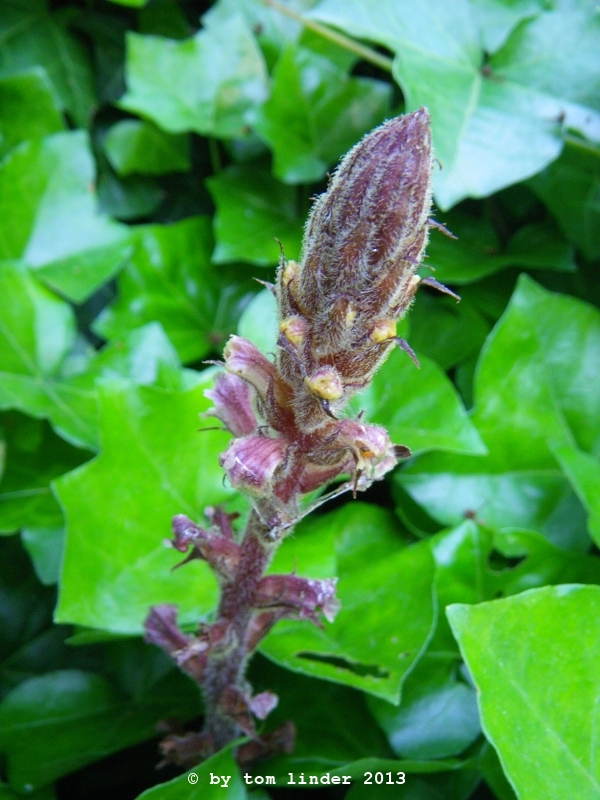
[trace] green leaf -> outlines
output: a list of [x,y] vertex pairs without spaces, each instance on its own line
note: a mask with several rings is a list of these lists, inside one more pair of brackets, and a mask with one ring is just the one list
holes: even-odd
[[476,21],[480,32],[481,42],[484,50],[491,54],[497,51],[506,40],[511,31],[522,21],[537,16],[548,5],[542,0],[470,0],[473,7]]
[[256,295],[246,308],[240,318],[237,331],[239,335],[249,340],[262,352],[266,355],[271,352],[275,352],[277,336],[277,304],[273,294],[269,289],[265,289]]
[[50,482],[60,475],[77,467],[87,459],[86,453],[71,446],[54,434],[47,423],[14,413],[7,413],[1,417],[7,444],[6,469],[0,482],[0,532],[11,533],[21,528],[60,528],[63,523],[62,513],[50,489]]
[[341,602],[341,609],[332,625],[327,622],[323,630],[302,622],[287,621],[278,623],[261,647],[261,651],[270,658],[289,669],[355,687],[393,702],[398,702],[402,681],[425,647],[435,622],[436,610],[432,597],[433,561],[427,542],[405,548],[403,539],[399,538],[395,547],[389,546],[395,526],[392,515],[384,515],[385,527],[375,509],[377,524],[366,527],[367,509],[351,505],[313,521],[322,536],[329,536],[332,529],[336,534],[339,583],[337,593]]
[[[532,531],[508,529],[501,532],[493,531],[471,520],[466,520],[454,528],[437,534],[430,540],[436,565],[436,590],[439,608],[444,608],[453,603],[476,603],[518,593],[548,584],[573,583],[600,583],[600,558],[562,550],[552,545],[541,535]],[[447,658],[456,646],[446,619],[440,615],[438,626],[422,662],[414,673],[415,680],[427,670],[428,660]]]
[[552,447],[552,451],[564,471],[574,490],[585,507],[589,514],[588,525],[589,532],[596,544],[600,544],[600,463],[598,459],[573,447],[563,445]]
[[113,2],[119,5],[134,8],[141,8],[147,4],[148,0],[109,0],[109,2]]
[[150,216],[155,213],[165,198],[165,191],[160,187],[155,179],[139,175],[134,175],[119,179],[110,169],[99,176],[97,187],[98,207],[101,213],[106,214],[122,221],[136,220]]
[[[231,745],[212,756],[190,771],[170,781],[151,788],[139,795],[137,800],[246,800],[247,796],[245,786],[240,775],[239,769],[232,755]],[[211,780],[212,776],[230,777],[225,788],[220,780],[218,784]],[[192,773],[196,776],[197,780],[189,780]]]
[[[430,110],[436,154],[444,168],[434,176],[437,203],[446,209],[465,197],[482,197],[534,174],[558,157],[562,148],[559,120],[576,129],[585,129],[586,135],[600,138],[600,115],[580,104],[592,104],[596,86],[594,53],[600,44],[600,23],[590,5],[573,11],[560,9],[545,12],[517,27],[504,46],[483,69],[483,55],[473,7],[465,0],[457,0],[451,4],[436,0],[420,3],[418,15],[410,5],[387,0],[376,5],[362,0],[325,0],[310,14],[353,35],[374,41],[395,51],[394,74],[405,95],[409,111],[425,104]],[[552,55],[560,50],[560,62]]]
[[29,141],[9,154],[0,167],[0,214],[3,220],[4,234],[0,243],[0,259],[21,259],[36,271],[43,280],[75,302],[81,302],[118,271],[129,252],[129,234],[126,228],[96,213],[94,191],[94,166],[87,136],[83,131],[71,131],[50,136],[40,141]]
[[217,25],[202,30],[192,38],[181,42],[162,38],[128,33],[127,40],[126,81],[127,91],[119,104],[124,109],[142,115],[170,133],[194,131],[200,134],[228,138],[243,134],[248,121],[248,111],[264,99],[266,92],[266,71],[263,57],[241,16],[234,16]]
[[[202,20],[205,25],[213,27],[225,23],[231,16],[242,15],[246,23],[255,33],[263,51],[269,56],[271,60],[275,60],[280,50],[291,42],[297,41],[303,31],[303,27],[298,21],[283,14],[277,9],[269,7],[254,0],[219,0],[203,15]],[[316,4],[317,0],[291,0],[285,4],[291,10],[301,14]]]
[[96,381],[119,377],[144,385],[165,382],[169,385],[179,385],[187,379],[180,371],[177,358],[159,325],[152,324],[132,332],[108,345],[99,353],[91,356],[85,344],[75,340],[73,311],[68,305],[39,285],[29,273],[17,264],[0,263],[0,289],[6,300],[0,311],[0,408],[15,408],[32,416],[48,418],[57,432],[68,441],[76,445],[94,449],[98,447]]
[[213,606],[216,586],[205,563],[194,562],[175,575],[170,570],[181,559],[179,554],[162,546],[169,534],[172,515],[182,512],[199,520],[205,507],[223,501],[232,494],[223,486],[217,455],[226,447],[227,435],[217,431],[198,431],[198,414],[211,405],[202,393],[207,381],[191,389],[179,391],[145,387],[135,388],[116,383],[104,385],[99,393],[101,454],[94,460],[55,482],[54,487],[67,519],[67,534],[57,620],[116,632],[139,633],[150,604],[170,602],[178,605],[184,621],[195,621]]
[[59,15],[52,16],[47,12],[45,0],[33,0],[21,3],[3,0],[0,13],[0,76],[7,76],[40,67],[46,71],[60,104],[72,117],[77,125],[84,127],[88,122],[95,100],[92,73],[87,53],[80,43],[67,32]]
[[219,347],[235,329],[235,321],[255,290],[255,284],[248,279],[239,281],[239,269],[230,273],[215,269],[210,263],[212,240],[209,220],[204,217],[193,217],[168,225],[158,225],[139,227],[134,253],[118,280],[118,298],[105,309],[93,325],[94,330],[105,338],[111,339],[124,335],[127,331],[154,320],[160,322],[182,361],[189,362],[198,360]]
[[4,156],[14,146],[27,139],[38,138],[63,130],[64,124],[48,79],[44,70],[38,68],[13,76],[0,78],[0,106],[2,113],[0,120],[0,157]]
[[297,190],[287,186],[272,178],[267,171],[253,165],[232,165],[206,182],[217,208],[214,221],[216,244],[213,259],[217,264],[239,260],[263,266],[277,263],[280,257],[280,247],[276,239],[282,243],[286,258],[298,258],[302,235],[302,223],[298,216],[297,203]]
[[29,528],[22,531],[21,538],[24,546],[31,558],[39,581],[44,585],[53,585],[58,583],[60,575],[64,542],[64,528]]
[[472,424],[452,384],[437,364],[427,358],[420,358],[420,371],[405,354],[399,350],[393,352],[367,389],[355,396],[349,406],[356,411],[365,409],[368,418],[371,422],[385,426],[394,442],[408,445],[414,453],[433,449],[467,453],[484,453],[485,448],[475,428]]
[[189,153],[189,138],[184,135],[171,135],[164,132],[151,123],[132,120],[123,120],[110,128],[104,140],[103,145],[108,159],[118,174],[123,176],[135,173],[147,175],[158,175],[170,172],[186,171],[190,168]]
[[480,711],[485,733],[497,750],[505,772],[519,796],[542,800],[564,796],[575,796],[584,800],[596,798],[600,790],[600,777],[596,729],[597,699],[600,687],[597,669],[600,609],[600,588],[566,585],[533,590],[515,597],[474,606],[456,605],[448,609],[448,617],[478,691]]
[[[507,267],[516,266],[532,269],[547,269],[564,272],[573,272],[576,268],[573,258],[573,250],[552,224],[544,223],[530,223],[518,229],[502,249],[497,235],[489,221],[456,210],[444,215],[444,224],[458,237],[458,241],[450,239],[438,231],[433,230],[427,249],[427,267],[435,269],[435,278],[441,282],[461,285],[470,283]],[[420,271],[425,275],[430,273],[424,268]]]
[[528,184],[549,209],[566,237],[577,246],[588,259],[596,259],[600,254],[600,158],[597,152],[588,151],[574,140],[565,147],[561,156],[542,172],[531,179]]
[[270,98],[257,113],[253,126],[274,152],[274,176],[287,183],[307,183],[317,181],[325,175],[329,166],[334,163],[364,134],[383,121],[390,102],[391,86],[371,79],[348,77],[346,73],[329,60],[306,49],[286,47],[275,67]]
[[597,310],[573,298],[547,292],[526,276],[522,275],[507,311],[490,336],[478,365],[475,390],[475,408],[472,418],[490,453],[484,458],[429,454],[410,465],[396,478],[416,501],[427,508],[429,514],[444,524],[456,524],[468,510],[495,527],[522,527],[542,531],[556,544],[585,550],[589,545],[583,526],[583,510],[558,467],[550,446],[577,446],[585,452],[594,451],[597,446],[600,417],[595,388],[596,375],[600,373],[600,315]]
[[0,697],[24,679],[35,673],[55,668],[53,655],[56,651],[56,640],[52,633],[48,638],[56,592],[39,584],[33,572],[30,560],[21,545],[19,537],[0,538]]
[[464,300],[457,304],[454,299],[436,296],[422,291],[417,294],[416,301],[410,312],[410,341],[415,350],[433,360],[444,370],[448,370],[470,356],[479,352],[491,327],[487,321],[469,302]]
[[279,696],[278,706],[269,716],[269,727],[276,727],[288,720],[293,720],[297,733],[293,752],[287,756],[279,755],[261,764],[253,765],[253,774],[274,775],[278,785],[287,785],[290,771],[296,775],[300,772],[319,774],[368,757],[392,758],[393,756],[385,737],[367,707],[364,694],[346,686],[313,678],[297,673],[293,674],[258,654],[251,662],[249,677],[255,691],[271,690]]
[[403,688],[401,704],[396,708],[376,698],[369,698],[369,706],[387,736],[393,750],[397,756],[409,759],[434,759],[458,755],[476,739],[481,731],[478,714],[475,693],[469,685],[457,679],[455,661],[452,656],[443,660],[428,659],[426,655],[415,671],[408,676]]
[[164,677],[158,673],[146,691],[136,696],[129,696],[99,674],[70,669],[53,672],[27,680],[6,696],[0,705],[0,748],[7,760],[7,770],[10,786],[20,791],[31,791],[106,755],[155,735],[155,725],[162,716],[176,708],[183,717],[188,717],[199,711],[198,693],[192,683],[183,681],[174,671]]

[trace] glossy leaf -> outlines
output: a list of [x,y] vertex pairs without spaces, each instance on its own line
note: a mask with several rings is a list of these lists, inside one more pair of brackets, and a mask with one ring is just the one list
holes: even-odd
[[185,135],[169,135],[150,123],[132,120],[124,120],[111,127],[106,136],[103,145],[109,161],[119,175],[125,176],[134,173],[149,175],[158,175],[168,172],[185,171],[190,168],[189,155],[189,140]]
[[162,38],[131,33],[127,36],[126,93],[120,102],[121,107],[150,119],[166,131],[173,133],[189,131],[223,137],[240,136],[248,123],[248,111],[264,99],[266,92],[266,72],[263,57],[241,16],[233,16],[219,24],[200,31],[195,37],[181,42]]
[[37,581],[28,557],[21,544],[17,536],[0,539],[0,698],[21,681],[36,672],[54,668],[52,653],[53,647],[44,647],[44,638],[51,624],[55,593]]
[[15,413],[8,413],[1,417],[7,444],[6,467],[0,483],[0,532],[11,533],[23,527],[44,528],[61,528],[63,521],[62,513],[50,489],[50,482],[60,475],[73,469],[88,458],[85,452],[74,448],[55,435],[47,423]]
[[250,299],[255,285],[248,276],[244,281],[226,281],[232,275],[210,266],[212,239],[208,218],[194,217],[169,225],[145,226],[139,230],[134,253],[118,280],[118,298],[108,306],[94,323],[94,330],[106,338],[112,339],[123,335],[128,331],[151,321],[159,321],[183,362],[197,361],[219,347],[235,329],[235,321],[240,311]]
[[419,357],[420,365],[419,371],[405,353],[395,350],[377,374],[368,388],[354,397],[350,407],[355,410],[365,409],[368,420],[385,426],[394,442],[408,445],[414,453],[433,449],[467,453],[483,453],[486,449],[470,420],[454,388],[438,365],[424,357]]
[[414,672],[406,679],[400,704],[397,708],[377,699],[370,699],[369,706],[385,732],[392,748],[397,756],[412,759],[426,759],[443,758],[460,754],[477,738],[481,731],[474,689],[466,683],[457,679],[455,672],[455,659],[451,656],[442,661],[425,657]]
[[[467,0],[450,4],[435,0],[420,4],[418,15],[410,5],[388,1],[374,5],[361,0],[325,0],[310,14],[349,33],[382,44],[395,52],[394,73],[406,97],[409,111],[425,104],[431,113],[434,144],[443,169],[435,175],[436,199],[441,208],[448,208],[464,197],[481,197],[532,175],[557,158],[563,146],[558,121],[566,115],[568,124],[599,139],[600,115],[584,107],[593,103],[594,61],[592,54],[600,42],[600,28],[591,8],[547,10],[517,27],[504,45],[484,67],[476,14]],[[547,54],[542,66],[529,54],[536,48]],[[560,64],[549,55],[559,48],[561,57]]]
[[156,723],[166,711],[177,705],[182,717],[199,710],[198,696],[194,686],[172,671],[165,676],[157,675],[145,694],[129,697],[99,674],[77,670],[61,670],[25,681],[4,698],[0,705],[0,750],[6,756],[9,784],[19,791],[31,791],[98,758],[154,735]]
[[[261,652],[287,668],[349,685],[394,702],[398,701],[402,680],[421,653],[430,635],[436,612],[432,597],[433,561],[427,543],[405,547],[401,538],[396,549],[389,548],[391,518],[387,521],[386,528],[363,529],[364,521],[360,508],[350,506],[318,519],[318,527],[324,537],[331,526],[337,535],[337,574],[340,578],[337,591],[342,607],[333,624],[326,624],[323,630],[299,622],[287,621],[278,623],[261,647]],[[361,539],[357,543],[349,531],[361,532]]]
[[589,532],[596,544],[600,543],[600,464],[598,459],[576,448],[563,445],[552,447],[552,451],[561,466],[579,498],[589,514],[588,525]]
[[0,288],[7,301],[0,310],[0,335],[3,346],[0,352],[0,407],[17,409],[33,416],[47,418],[62,437],[75,445],[94,449],[98,447],[96,381],[119,376],[140,384],[160,383],[162,379],[178,386],[182,379],[177,358],[160,327],[155,324],[134,331],[104,348],[99,354],[92,356],[87,348],[75,339],[73,311],[68,305],[39,285],[29,273],[17,264],[5,263],[0,266]]
[[265,171],[255,165],[235,165],[224,170],[217,176],[206,181],[217,208],[214,223],[216,246],[212,259],[218,264],[239,260],[263,266],[277,263],[280,257],[280,248],[277,239],[282,243],[286,258],[295,258],[299,255],[302,232],[302,224],[297,211],[297,191],[276,181]]
[[2,7],[2,46],[0,56],[0,76],[14,75],[40,66],[45,70],[61,107],[66,110],[78,125],[85,126],[95,103],[92,72],[87,53],[80,43],[68,33],[60,16],[48,13],[45,0],[32,0],[28,2],[16,3],[4,0]]
[[44,70],[37,68],[30,71],[0,79],[0,107],[2,111],[2,118],[0,122],[0,157],[4,156],[14,146],[27,139],[38,138],[63,130],[65,124],[57,107],[57,102],[50,83]]
[[39,581],[44,585],[53,585],[58,583],[59,579],[62,560],[64,540],[64,531],[63,527],[53,528],[41,528],[28,528],[22,531],[21,536],[23,544],[29,554]]
[[461,285],[468,284],[508,267],[515,266],[531,269],[546,269],[563,272],[572,272],[576,269],[573,257],[573,249],[553,225],[546,223],[530,223],[518,229],[502,249],[497,234],[490,222],[457,211],[453,211],[439,217],[458,240],[452,240],[438,231],[432,231],[427,250],[427,258],[421,271],[424,276],[428,275],[430,267],[434,270],[436,279],[444,283]]
[[[138,796],[138,800],[217,800],[222,797],[226,800],[246,800],[247,796],[245,785],[242,781],[238,767],[232,755],[230,746],[212,756],[197,767],[170,781],[149,789]],[[211,781],[211,775],[230,777],[225,788],[219,779],[218,785]],[[192,772],[197,777],[197,781],[189,779]]]
[[93,188],[94,166],[86,134],[80,130],[56,134],[39,141],[29,141],[10,153],[0,166],[0,214],[3,220],[4,234],[0,243],[0,259],[21,259],[51,286],[76,302],[82,301],[119,270],[129,250],[129,234],[125,228],[96,212]]
[[287,183],[305,183],[322,179],[330,165],[335,163],[361,136],[383,121],[390,101],[390,86],[382,82],[363,78],[350,78],[329,60],[308,50],[288,47],[283,52],[274,70],[271,96],[257,114],[253,126],[274,152],[274,176]]
[[484,459],[432,454],[409,466],[398,478],[402,485],[433,517],[446,524],[458,522],[465,512],[472,511],[489,524],[498,527],[516,526],[541,530],[553,541],[568,547],[587,548],[582,509],[563,476],[550,449],[550,441],[559,446],[577,444],[584,452],[594,448],[600,421],[594,383],[599,370],[600,316],[594,308],[572,298],[548,293],[523,275],[506,313],[489,338],[477,370],[473,420],[490,453]]
[[[478,690],[480,711],[485,732],[498,751],[505,772],[520,797],[553,798],[560,794],[572,794],[583,800],[597,796],[600,778],[598,770],[598,744],[595,719],[595,702],[599,689],[596,665],[599,633],[600,588],[567,585],[534,590],[515,597],[474,606],[456,605],[448,608],[448,616]],[[532,758],[538,766],[531,771]],[[577,687],[577,693],[572,692],[573,681]]]
[[529,181],[529,185],[545,204],[553,215],[565,236],[579,248],[586,257],[592,259],[597,258],[600,254],[600,158],[597,152],[587,150],[575,141],[570,145],[566,146],[560,158]]
[[133,388],[115,383],[103,385],[99,395],[101,453],[95,460],[55,482],[55,490],[67,519],[67,534],[57,620],[117,632],[140,633],[149,605],[168,602],[177,603],[184,620],[196,620],[214,605],[215,581],[204,563],[195,562],[173,575],[171,568],[181,560],[180,554],[165,548],[162,541],[170,535],[171,516],[181,512],[199,520],[205,507],[224,500],[232,493],[223,486],[217,455],[225,446],[228,436],[218,431],[198,432],[198,414],[211,404],[203,396],[203,385],[180,391],[145,387]]

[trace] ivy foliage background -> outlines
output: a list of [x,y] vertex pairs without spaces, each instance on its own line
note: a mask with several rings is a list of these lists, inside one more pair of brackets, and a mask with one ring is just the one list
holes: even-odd
[[[436,215],[459,237],[454,242],[433,231],[423,271],[460,291],[461,304],[423,289],[403,326],[421,362],[421,371],[397,351],[354,405],[414,452],[412,460],[364,496],[309,516],[283,545],[272,568],[316,578],[338,576],[342,609],[334,624],[279,623],[252,662],[251,681],[281,697],[269,725],[292,718],[298,730],[295,752],[255,766],[252,775],[274,775],[284,788],[289,773],[353,775],[352,789],[322,788],[314,796],[355,800],[600,797],[599,662],[600,548],[600,14],[593,0],[285,0],[189,0],[55,0],[0,0],[0,714],[0,799],[132,798],[259,800],[295,797],[289,789],[244,784],[227,749],[199,767],[196,786],[171,767],[157,773],[156,724],[166,717],[197,725],[203,708],[194,685],[140,639],[147,606],[171,601],[189,625],[210,613],[216,596],[211,576],[197,561],[172,574],[178,556],[161,545],[175,512],[200,519],[205,506],[220,503],[244,513],[243,502],[225,485],[216,459],[228,437],[200,418],[215,368],[205,366],[234,331],[251,338],[268,353],[275,346],[271,296],[251,278],[271,279],[281,246],[296,258],[310,203],[341,155],[365,133],[390,116],[427,105],[440,169],[435,170]],[[406,772],[405,786],[363,785],[364,772]],[[234,776],[227,789],[210,787],[209,772]]]

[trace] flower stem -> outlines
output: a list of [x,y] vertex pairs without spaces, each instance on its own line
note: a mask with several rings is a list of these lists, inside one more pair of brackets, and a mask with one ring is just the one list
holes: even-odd
[[233,641],[225,653],[211,654],[207,664],[203,686],[205,705],[205,731],[211,738],[217,750],[240,735],[241,731],[231,716],[221,713],[220,705],[225,690],[231,687],[243,688],[246,663],[251,654],[247,648],[248,627],[252,616],[252,605],[257,585],[270,561],[279,541],[271,542],[267,539],[268,529],[260,520],[256,512],[252,509],[240,546],[240,561],[235,577],[223,586],[216,620],[216,624],[223,623],[229,626],[233,634]]

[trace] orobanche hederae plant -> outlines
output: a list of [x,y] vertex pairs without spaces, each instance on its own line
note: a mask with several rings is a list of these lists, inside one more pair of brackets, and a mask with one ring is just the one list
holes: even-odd
[[331,623],[338,609],[335,578],[314,581],[294,575],[263,575],[271,557],[300,516],[299,500],[337,480],[347,481],[328,495],[365,490],[411,453],[407,447],[391,442],[385,428],[342,413],[350,397],[366,386],[394,347],[399,346],[415,359],[409,345],[396,335],[396,322],[407,310],[422,282],[446,290],[431,278],[421,279],[416,273],[424,253],[430,226],[441,227],[430,218],[432,158],[429,118],[426,108],[391,120],[370,133],[344,157],[325,193],[316,200],[305,230],[300,262],[281,259],[273,291],[278,305],[279,329],[276,354],[271,361],[246,339],[232,335],[224,350],[224,368],[207,394],[215,405],[210,412],[234,435],[219,461],[231,485],[248,498],[251,508],[244,532],[234,531],[234,517],[219,509],[208,509],[205,528],[180,514],[173,519],[173,546],[191,559],[205,559],[219,580],[220,600],[213,623],[200,625],[195,636],[186,635],[177,627],[175,606],[153,606],[146,620],[146,640],[159,646],[201,687],[205,704],[205,725],[201,733],[169,734],[161,744],[165,759],[184,765],[196,763],[243,734],[250,740],[236,749],[240,762],[293,748],[294,729],[292,721],[266,735],[258,736],[255,719],[264,720],[278,702],[270,691],[254,695],[245,678],[246,662],[277,620],[296,617],[320,625],[319,614]]

